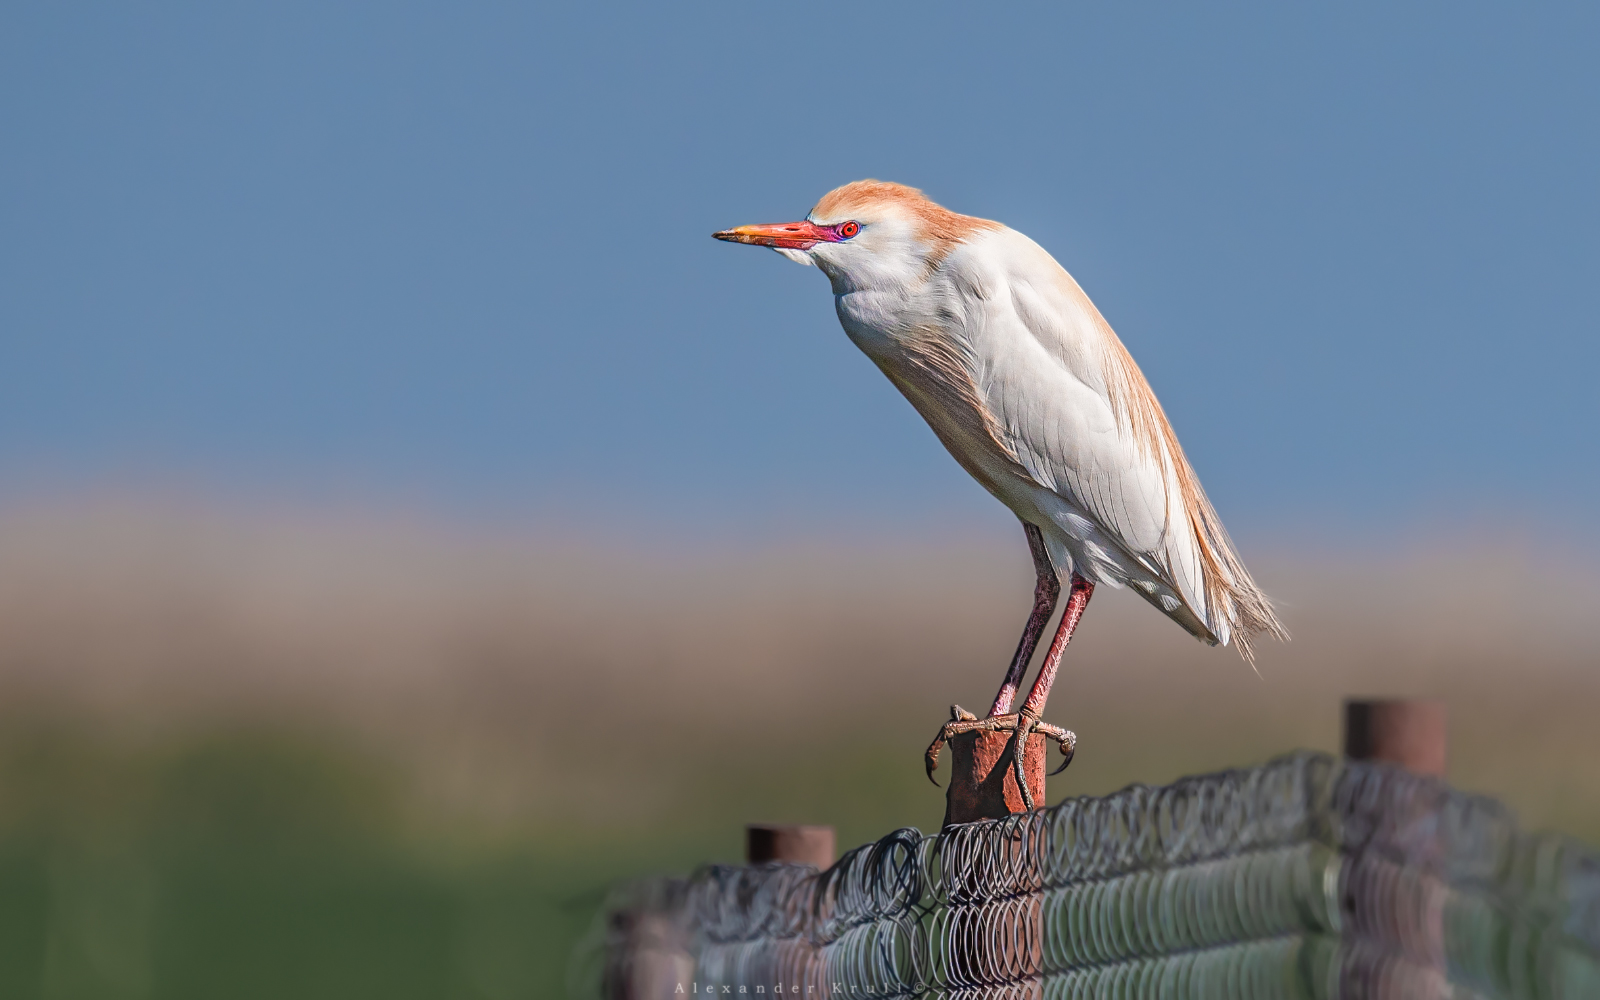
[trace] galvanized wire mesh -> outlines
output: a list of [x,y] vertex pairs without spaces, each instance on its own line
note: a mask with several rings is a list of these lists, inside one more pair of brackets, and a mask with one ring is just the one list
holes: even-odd
[[609,997],[650,998],[701,994],[792,997],[1087,998],[1600,998],[1600,855],[1563,837],[1522,835],[1502,805],[1387,766],[1300,752],[1256,768],[1185,779],[1164,788],[1136,786],[1103,798],[1081,798],[1009,819],[954,826],[931,838],[908,828],[850,852],[825,872],[797,865],[710,866],[689,877],[632,885],[609,906],[604,988]]

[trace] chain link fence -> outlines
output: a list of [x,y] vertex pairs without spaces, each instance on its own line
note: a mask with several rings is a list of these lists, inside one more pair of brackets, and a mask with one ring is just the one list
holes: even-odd
[[685,878],[644,881],[616,891],[606,908],[595,948],[600,989],[607,1000],[707,995],[800,998],[1287,998],[1600,998],[1600,854],[1567,838],[1521,834],[1504,806],[1386,765],[1300,752],[1255,768],[1187,778],[1162,788],[1135,786],[1109,796],[1080,798],[1006,819],[953,826],[934,837],[906,828],[848,853],[825,872],[801,865],[709,866]]

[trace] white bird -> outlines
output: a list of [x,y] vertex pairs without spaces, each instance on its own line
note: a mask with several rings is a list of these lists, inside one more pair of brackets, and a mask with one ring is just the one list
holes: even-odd
[[[714,234],[717,239],[770,247],[794,261],[818,267],[831,281],[838,317],[847,335],[905,395],[960,465],[1023,522],[1038,576],[1033,610],[987,719],[957,709],[926,755],[930,779],[943,741],[970,730],[1009,731],[1017,784],[1032,808],[1019,750],[1031,730],[1056,738],[1069,764],[1077,741],[1071,733],[1039,722],[1063,652],[1096,584],[1129,587],[1197,638],[1211,645],[1233,643],[1249,661],[1252,637],[1262,632],[1284,640],[1288,635],[1242,563],[1142,372],[1077,282],[1039,244],[1002,224],[951,212],[904,185],[863,179],[832,190],[799,222],[739,227]],[[1059,597],[1061,580],[1069,582],[1068,604],[1030,693],[1019,713],[1010,707]]]

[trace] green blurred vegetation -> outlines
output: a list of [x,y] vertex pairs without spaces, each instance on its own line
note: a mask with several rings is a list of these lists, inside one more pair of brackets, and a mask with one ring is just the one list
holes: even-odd
[[0,727],[0,997],[58,1000],[173,998],[529,998],[581,992],[585,965],[574,960],[610,887],[631,877],[739,858],[744,820],[818,818],[838,823],[842,846],[864,842],[906,822],[936,826],[943,798],[919,779],[903,748],[840,745],[768,774],[759,761],[730,761],[682,802],[633,826],[553,814],[548,825],[494,830],[470,814],[419,813],[407,770],[337,733],[282,725],[223,725],[197,732],[105,736],[82,721],[42,723],[12,720]]
[[[0,749],[0,994],[20,998],[500,998],[560,995],[570,954],[618,867],[613,845],[520,843],[492,849],[449,846],[408,832],[399,774],[337,740],[288,731],[226,731],[137,748],[68,726],[11,726]],[[650,863],[635,847],[627,864]]]
[[[637,811],[633,824],[552,801],[540,821],[497,824],[472,810],[450,811],[420,795],[405,759],[386,756],[339,729],[218,721],[207,729],[155,726],[150,734],[108,734],[82,721],[0,723],[0,997],[58,1000],[173,998],[531,998],[585,993],[581,946],[610,887],[640,874],[687,871],[704,862],[738,860],[743,822],[753,820],[833,822],[843,850],[907,824],[934,830],[942,812],[942,794],[922,781],[909,733],[828,740],[796,756],[777,754],[775,741],[737,753],[675,741],[658,754],[641,754],[631,767],[676,788],[673,801]],[[1082,764],[1052,782],[1050,799],[1106,791],[1131,769],[1157,781],[1222,764],[1212,759],[1184,762],[1182,743],[1162,741],[1108,762],[1092,743]],[[1207,749],[1245,764],[1289,747],[1256,739]]]

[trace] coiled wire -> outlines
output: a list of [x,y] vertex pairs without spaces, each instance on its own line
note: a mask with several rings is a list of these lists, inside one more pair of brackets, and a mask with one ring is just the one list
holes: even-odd
[[[611,997],[673,996],[725,985],[747,996],[1012,998],[1258,998],[1411,997],[1600,998],[1600,854],[1564,837],[1522,835],[1503,805],[1385,765],[1299,752],[1254,768],[1188,778],[1160,788],[1140,786],[997,820],[951,826],[933,838],[907,828],[850,852],[823,873],[801,865],[714,866],[622,895],[609,909],[605,983]],[[662,960],[662,928],[675,928],[678,958]],[[657,984],[639,970],[665,970]]]

